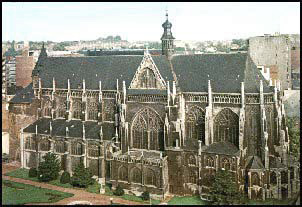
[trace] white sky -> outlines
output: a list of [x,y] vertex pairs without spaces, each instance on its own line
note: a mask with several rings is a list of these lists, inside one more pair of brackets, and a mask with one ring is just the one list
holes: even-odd
[[172,32],[176,40],[194,40],[198,41],[211,40],[227,40],[237,38],[246,38],[259,35],[270,34],[277,32],[291,34],[300,34],[300,2],[294,2],[287,3],[277,2],[270,2],[228,3],[216,2],[212,3],[192,2],[123,2],[87,3],[75,2],[71,3],[63,2],[48,3],[26,2],[6,2],[2,4],[2,40],[31,41],[41,41],[92,40],[110,35],[119,35],[124,39],[131,41],[145,40],[154,41],[159,41],[163,32],[162,24],[165,20],[165,11],[168,7],[169,15],[169,19],[172,24]]

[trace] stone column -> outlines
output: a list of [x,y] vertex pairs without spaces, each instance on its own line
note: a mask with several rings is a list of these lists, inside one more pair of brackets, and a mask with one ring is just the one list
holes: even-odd
[[280,201],[282,199],[281,192],[281,174],[279,171],[277,174],[277,184],[278,198]]
[[24,156],[24,137],[23,128],[21,128],[21,137],[20,142],[21,156],[21,167],[24,168],[25,167]]
[[290,176],[290,172],[288,169],[288,198],[291,198],[292,196],[292,192],[291,183]]
[[68,152],[66,153],[67,155],[66,163],[67,167],[67,172],[69,172],[72,176],[72,170],[71,155],[71,143],[69,142],[67,142],[68,148]]
[[219,155],[216,155],[215,163],[216,161],[215,165],[216,171],[217,172],[219,168]]
[[251,172],[248,172],[249,185],[248,186],[248,198],[251,199],[251,189],[252,191],[251,186],[252,186],[251,183]]

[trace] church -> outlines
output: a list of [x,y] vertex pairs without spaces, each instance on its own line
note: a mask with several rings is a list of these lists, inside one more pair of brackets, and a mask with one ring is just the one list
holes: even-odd
[[76,165],[80,162],[91,169],[95,178],[102,184],[111,183],[114,190],[119,185],[129,194],[139,195],[145,191],[149,191],[152,198],[163,199],[169,194],[180,195],[200,195],[201,198],[210,200],[209,190],[216,172],[220,169],[229,171],[235,175],[238,189],[252,199],[266,199],[271,198],[282,199],[289,198],[300,189],[299,165],[289,154],[289,139],[280,83],[270,87],[248,53],[178,55],[174,53],[174,38],[171,31],[172,25],[166,13],[166,20],[162,25],[164,32],[161,38],[162,44],[162,55],[151,55],[147,48],[143,55],[116,55],[73,57],[48,57],[44,45],[32,75],[33,82],[24,90],[33,90],[33,101],[37,111],[37,120],[20,130],[21,166],[25,168],[37,167],[45,153],[54,152],[61,161],[62,170],[72,173]]

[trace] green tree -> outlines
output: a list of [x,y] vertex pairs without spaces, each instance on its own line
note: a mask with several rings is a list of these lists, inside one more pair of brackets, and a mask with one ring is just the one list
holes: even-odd
[[89,185],[93,184],[94,182],[93,177],[92,179],[93,174],[91,172],[89,168],[85,168],[85,167],[83,163],[84,162],[80,162],[76,167],[74,171],[73,176],[71,178],[71,183],[73,186],[77,186],[80,187],[85,188]]
[[211,187],[210,194],[214,205],[219,205],[241,204],[244,203],[244,196],[240,194],[240,193],[236,184],[236,182],[234,174],[226,170],[218,170],[215,176],[214,182],[213,182]]
[[124,191],[122,187],[119,185],[118,185],[116,189],[113,193],[115,195],[120,196],[124,195]]
[[150,200],[150,193],[147,191],[146,191],[142,193],[141,198],[144,200]]
[[297,117],[293,118],[289,117],[287,119],[287,123],[289,138],[289,145],[290,151],[294,157],[298,158],[299,160],[300,156],[300,133],[299,126],[295,126],[297,125],[295,123],[299,122],[299,118]]
[[38,179],[41,181],[46,182],[57,179],[59,175],[60,167],[60,162],[56,155],[53,153],[48,152],[47,154],[43,156],[43,161],[39,163],[38,172]]

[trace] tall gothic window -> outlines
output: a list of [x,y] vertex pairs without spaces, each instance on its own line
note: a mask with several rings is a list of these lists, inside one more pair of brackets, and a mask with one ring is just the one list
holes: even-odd
[[234,144],[235,146],[239,147],[239,117],[233,112],[229,109],[225,108],[227,109],[224,109],[220,112],[218,114],[215,118],[214,123],[214,138],[215,142],[223,141],[227,141]]
[[223,168],[226,170],[230,170],[230,163],[228,159],[224,158],[222,161],[221,166]]
[[206,166],[210,167],[214,167],[214,159],[211,157],[207,157],[206,162]]
[[128,181],[128,172],[126,167],[123,166],[119,168],[118,172],[118,176],[119,180],[126,181]]
[[135,117],[132,126],[132,147],[135,148],[142,149],[159,150],[163,149],[163,124],[159,117],[153,110],[149,108],[145,108],[139,112],[138,113]]
[[81,102],[79,102],[77,101],[73,103],[73,118],[76,119],[81,119],[82,111],[82,106]]
[[39,150],[42,151],[49,151],[50,149],[50,141],[49,143],[48,139],[42,139],[39,144]]
[[44,106],[44,116],[49,116],[50,118],[51,114],[51,102],[48,100],[47,100]]
[[90,102],[88,105],[88,119],[91,120],[97,120],[98,110],[98,104],[95,102]]
[[71,147],[71,154],[74,155],[82,155],[83,153],[83,147],[81,143],[79,142],[72,142]]
[[65,145],[64,141],[56,141],[55,144],[55,152],[60,153],[65,153]]
[[248,137],[247,136],[248,146],[248,155],[256,155],[260,156],[261,143],[260,142],[260,132],[261,134],[260,127],[260,114],[258,107],[250,107],[247,113],[248,113],[246,126],[250,126],[249,127],[245,127],[246,133]]
[[254,173],[252,177],[252,185],[256,185],[260,186],[260,179],[257,173]]
[[131,171],[131,181],[134,183],[141,183],[142,179],[141,174],[141,172],[138,168],[134,167]]
[[142,88],[156,88],[156,78],[154,73],[151,69],[147,68],[146,68],[142,70],[139,76],[139,87]]
[[156,186],[156,177],[154,171],[150,169],[146,169],[145,174],[145,184],[147,185],[151,185]]
[[196,184],[197,182],[197,172],[195,170],[191,170],[189,173],[189,183],[191,183]]
[[201,140],[204,144],[205,142],[205,112],[201,108],[194,106],[189,111],[186,118],[186,136],[191,139],[193,138],[194,139]]
[[270,184],[274,184],[273,185],[277,184],[277,177],[276,172],[272,171],[270,174]]
[[89,144],[88,147],[88,156],[92,157],[96,157],[100,156],[100,147],[98,145],[94,144]]
[[191,165],[196,165],[196,160],[194,156],[195,155],[189,155],[188,158],[188,164]]
[[35,141],[32,137],[28,137],[25,142],[25,149],[34,150],[36,150],[36,145]]
[[65,118],[66,108],[67,105],[65,104],[67,104],[66,101],[62,103],[58,103],[57,105],[58,105],[57,111],[58,115],[58,117],[63,118]]

